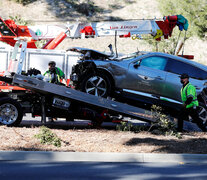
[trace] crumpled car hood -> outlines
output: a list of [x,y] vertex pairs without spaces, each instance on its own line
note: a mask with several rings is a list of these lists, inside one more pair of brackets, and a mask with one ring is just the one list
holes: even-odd
[[103,53],[92,49],[77,47],[73,47],[68,49],[67,50],[67,51],[71,51],[80,53],[81,54],[85,57],[89,58],[90,59],[96,60],[97,59],[110,59],[111,56],[108,54]]

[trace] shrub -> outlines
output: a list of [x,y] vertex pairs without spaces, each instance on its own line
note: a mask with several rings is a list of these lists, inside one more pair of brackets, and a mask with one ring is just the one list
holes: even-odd
[[18,25],[22,25],[25,26],[33,24],[31,22],[23,19],[20,15],[15,15],[17,16],[9,16],[10,19],[16,21],[14,22]]
[[154,125],[156,128],[156,133],[167,135],[171,135],[175,136],[179,138],[182,138],[181,134],[177,132],[176,126],[174,122],[169,119],[171,118],[162,112],[162,108],[158,106],[154,105],[152,105],[151,110],[151,111],[153,118],[155,121],[156,122],[152,123],[151,127],[149,128],[149,132]]
[[131,131],[133,126],[132,123],[130,123],[122,121],[121,124],[116,126],[116,129],[120,131]]
[[121,124],[120,124],[116,126],[116,130],[121,131],[131,131],[136,133],[141,131],[145,131],[146,130],[146,126],[142,125],[139,126],[139,125],[134,126],[131,122],[128,122],[122,121]]
[[38,1],[36,0],[11,0],[18,3],[19,3],[23,5],[27,5],[35,1]]
[[40,128],[40,133],[36,135],[35,134],[35,138],[40,139],[40,143],[42,144],[46,144],[53,145],[57,147],[61,147],[61,139],[57,137],[57,135],[53,133],[50,129],[44,126],[43,126],[41,127]]

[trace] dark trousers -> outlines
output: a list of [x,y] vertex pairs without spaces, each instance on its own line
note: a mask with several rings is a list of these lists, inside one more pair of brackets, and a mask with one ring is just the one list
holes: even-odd
[[180,113],[178,120],[178,128],[177,128],[179,132],[182,132],[183,130],[183,121],[185,120],[189,120],[189,115],[192,118],[193,122],[197,124],[200,129],[204,132],[206,132],[206,128],[204,124],[203,123],[202,119],[199,118],[199,115],[197,109],[194,109],[193,107],[191,108],[183,108]]

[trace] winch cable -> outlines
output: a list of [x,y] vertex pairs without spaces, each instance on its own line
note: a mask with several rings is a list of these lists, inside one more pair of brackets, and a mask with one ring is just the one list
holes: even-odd
[[174,49],[174,55],[176,55],[176,49],[178,45],[178,43],[180,38],[181,32],[180,30],[178,37],[175,48]]
[[117,31],[115,31],[115,47],[116,55],[116,59],[118,57],[117,48]]
[[182,57],[184,53],[184,46],[185,44],[187,31],[185,31],[184,40],[183,44]]

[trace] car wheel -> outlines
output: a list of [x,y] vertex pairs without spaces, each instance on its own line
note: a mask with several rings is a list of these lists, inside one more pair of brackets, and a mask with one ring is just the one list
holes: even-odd
[[206,106],[202,103],[199,102],[198,111],[198,113],[201,120],[202,118],[203,124],[207,125],[207,110]]
[[111,89],[111,84],[108,77],[106,75],[99,73],[94,74],[90,74],[82,81],[81,86],[81,91],[97,96],[106,97],[110,95]]
[[20,104],[16,101],[8,97],[5,97],[0,99],[0,123],[4,125],[11,126],[17,126],[21,123],[23,116],[22,108]]

